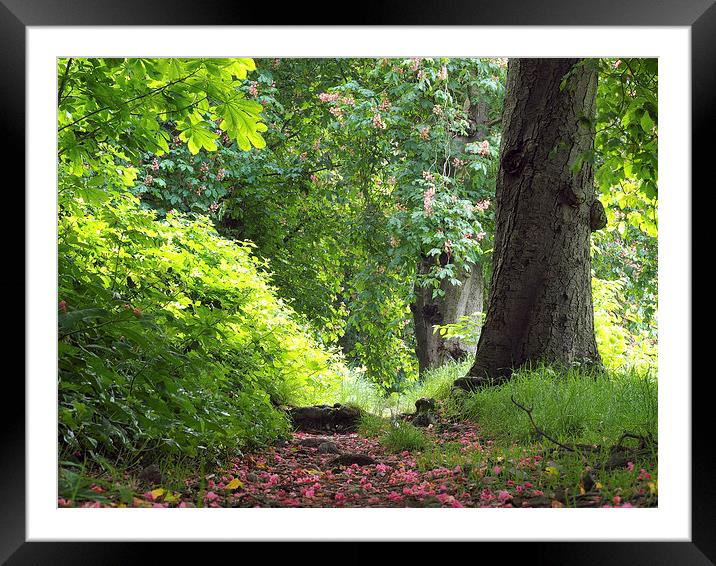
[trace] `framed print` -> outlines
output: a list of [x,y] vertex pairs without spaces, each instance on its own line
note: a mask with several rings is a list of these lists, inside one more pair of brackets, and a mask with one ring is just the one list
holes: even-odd
[[136,557],[168,556],[154,541],[379,541],[522,542],[508,551],[544,563],[714,563],[713,469],[708,462],[709,397],[691,362],[692,177],[710,162],[716,11],[711,0],[666,3],[506,2],[364,6],[353,25],[316,25],[307,11],[289,8],[267,21],[255,6],[200,8],[187,2],[111,3],[1,0],[1,42],[6,138],[25,145],[25,259],[26,381],[6,380],[19,414],[9,416],[3,429],[2,559],[10,563],[123,563]]

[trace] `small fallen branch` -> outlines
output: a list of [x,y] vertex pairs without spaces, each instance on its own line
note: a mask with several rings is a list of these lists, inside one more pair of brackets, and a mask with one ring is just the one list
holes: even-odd
[[[628,462],[635,457],[647,455],[657,444],[650,435],[646,436],[625,431],[620,438],[617,443],[609,448],[609,457],[605,463],[596,465],[597,468],[613,469],[626,466]],[[555,444],[560,448],[567,451],[580,454],[586,460],[586,453],[600,453],[603,451],[601,446],[597,445],[575,445],[569,446],[561,443],[548,435],[538,427],[532,415],[533,408],[528,408],[516,401],[512,395],[511,400],[517,407],[526,412],[535,431],[541,436]],[[623,445],[623,442],[627,439],[639,440],[639,445],[635,448],[630,448]],[[556,451],[559,449],[552,449]]]
[[575,448],[567,446],[561,443],[548,435],[537,426],[532,415],[533,408],[528,408],[521,404],[516,401],[513,395],[511,397],[512,402],[519,408],[526,412],[535,431],[543,437],[564,449],[571,452],[575,452]]

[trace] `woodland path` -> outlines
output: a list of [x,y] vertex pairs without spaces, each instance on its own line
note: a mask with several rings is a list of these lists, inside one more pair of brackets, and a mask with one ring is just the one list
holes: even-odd
[[[440,422],[423,428],[430,444],[423,451],[390,452],[378,439],[352,432],[334,433],[294,432],[289,439],[276,442],[273,446],[231,458],[213,471],[193,473],[172,488],[160,479],[144,481],[144,493],[138,488],[130,501],[119,501],[96,483],[90,487],[96,497],[79,505],[83,507],[313,507],[369,507],[373,508],[400,507],[564,507],[566,502],[565,489],[554,482],[545,485],[545,473],[560,465],[550,461],[550,455],[538,450],[515,446],[509,455],[495,449],[493,441],[482,436],[478,425],[468,422]],[[596,489],[592,491],[582,486],[568,498],[576,507],[643,506],[636,499],[631,503],[607,499]],[[71,501],[59,498],[59,507],[77,506]],[[638,478],[647,486],[648,474]]]
[[[410,452],[390,453],[377,440],[354,433],[328,435],[296,432],[291,439],[267,450],[235,459],[223,471],[209,480],[205,499],[210,507],[448,507],[550,506],[552,502],[526,480],[513,495],[504,490],[493,492],[488,487],[496,478],[484,477],[477,481],[461,466],[425,466],[420,453],[414,455]],[[478,427],[472,424],[460,423],[428,428],[427,432],[434,444],[433,451],[441,451],[448,444],[454,453],[491,449],[492,442],[481,439]],[[525,458],[515,464],[528,477],[530,467],[537,468],[540,457]],[[373,459],[375,463],[350,463],[351,457],[357,455]],[[227,494],[226,486],[237,478],[241,487]],[[341,453],[345,463],[336,461]]]

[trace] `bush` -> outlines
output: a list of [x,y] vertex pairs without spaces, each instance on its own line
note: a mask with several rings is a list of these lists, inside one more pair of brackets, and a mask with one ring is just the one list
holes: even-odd
[[319,347],[296,319],[291,309],[275,296],[264,266],[252,254],[252,244],[221,239],[206,218],[171,214],[160,223],[153,212],[140,209],[138,198],[126,195],[88,205],[65,186],[60,198],[58,259],[59,263],[59,440],[65,450],[120,455],[149,449],[194,455],[261,444],[288,432],[288,422],[273,404],[308,401],[321,397],[339,381],[340,364],[335,356]]
[[595,334],[599,352],[604,366],[610,371],[634,369],[642,372],[651,369],[656,369],[658,358],[657,353],[656,340],[648,336],[645,331],[629,333],[626,322],[619,313],[625,311],[622,294],[626,281],[625,279],[607,280],[592,278],[592,290],[594,306],[594,314]]

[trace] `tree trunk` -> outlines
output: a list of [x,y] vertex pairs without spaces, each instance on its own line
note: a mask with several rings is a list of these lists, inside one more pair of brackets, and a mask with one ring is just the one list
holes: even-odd
[[[446,280],[442,281],[440,287],[446,294],[442,297],[432,298],[433,289],[415,286],[415,299],[411,306],[414,323],[416,342],[416,352],[419,364],[419,371],[422,376],[425,370],[437,367],[449,361],[463,359],[476,351],[476,344],[466,344],[457,338],[445,339],[437,332],[433,333],[433,326],[457,322],[460,317],[483,311],[483,281],[481,265],[472,265],[469,272],[458,272],[458,278],[463,283],[459,286],[452,285]],[[428,266],[422,261],[417,268],[423,273],[427,272]]]
[[[588,160],[576,168],[585,153],[593,149],[597,71],[588,63],[580,66],[577,59],[510,59],[508,70],[500,164],[496,188],[496,227],[491,287],[486,318],[477,348],[476,360],[468,375],[477,378],[508,378],[514,369],[533,363],[601,364],[595,338],[591,286],[590,231],[603,226],[603,209],[595,195],[592,168]],[[559,87],[568,72],[565,87]]]

